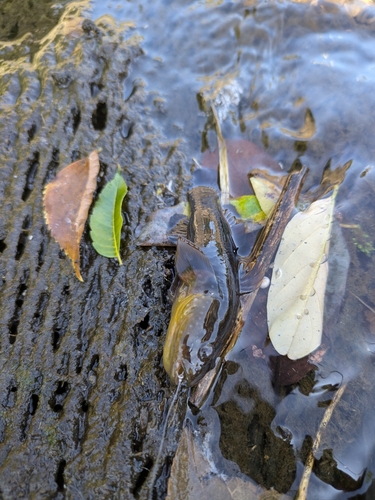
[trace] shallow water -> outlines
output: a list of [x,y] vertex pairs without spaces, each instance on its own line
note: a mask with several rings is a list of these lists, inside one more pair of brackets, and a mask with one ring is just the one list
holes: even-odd
[[[214,396],[202,411],[199,422],[212,422],[214,436],[211,440],[218,469],[229,475],[246,475],[266,488],[293,495],[298,488],[309,443],[315,436],[326,408],[339,386],[348,384],[323,435],[316,459],[323,457],[312,475],[308,497],[321,499],[372,498],[358,495],[372,487],[375,439],[372,423],[375,419],[373,380],[375,313],[364,305],[375,306],[374,249],[374,157],[375,61],[373,55],[375,32],[375,7],[361,3],[347,6],[332,2],[191,2],[103,2],[93,0],[91,15],[98,24],[107,22],[104,16],[112,16],[129,33],[142,37],[143,56],[138,58],[132,70],[132,78],[141,80],[149,93],[151,113],[168,139],[186,142],[189,157],[202,161],[203,152],[216,147],[216,136],[206,102],[213,97],[222,119],[223,133],[227,140],[247,140],[268,152],[254,166],[261,166],[273,160],[287,171],[296,157],[310,169],[304,189],[317,185],[327,162],[334,169],[349,161],[353,161],[338,195],[336,218],[342,227],[341,255],[335,276],[331,277],[329,310],[325,314],[324,348],[315,360],[316,369],[297,383],[277,387],[270,357],[276,354],[266,340],[265,303],[267,291],[260,292],[247,326],[223,371]],[[124,98],[128,95],[132,82],[124,81]],[[350,255],[349,270],[345,265],[345,255]],[[252,157],[247,157],[248,164],[254,167]]]
[[[374,190],[372,120],[374,65],[372,54],[374,11],[359,5],[354,18],[353,12],[329,3],[316,5],[284,3],[246,5],[242,3],[154,4],[130,3],[124,4],[93,2],[92,17],[99,25],[108,23],[103,15],[113,16],[127,35],[141,36],[144,55],[135,61],[130,80],[124,79],[123,98],[128,99],[137,78],[148,91],[149,115],[169,140],[185,141],[191,165],[193,157],[204,162],[203,152],[215,146],[216,137],[202,97],[213,94],[223,122],[223,133],[228,140],[252,141],[259,148],[265,148],[270,156],[260,155],[256,164],[251,156],[247,159],[252,166],[281,164],[286,170],[297,157],[311,169],[306,188],[316,184],[329,159],[333,168],[352,160],[352,165],[339,194],[337,214],[351,258],[345,297],[346,269],[340,270],[331,282],[333,298],[326,316],[325,350],[316,362],[317,370],[297,384],[277,387],[270,357],[276,354],[266,342],[265,307],[266,291],[260,293],[248,325],[224,369],[215,393],[197,420],[191,413],[188,417],[204,435],[204,422],[209,422],[212,430],[210,445],[218,469],[228,475],[249,477],[266,488],[286,493],[297,491],[309,437],[314,438],[328,402],[339,385],[347,384],[341,403],[336,408],[317,455],[325,458],[311,481],[311,498],[353,498],[354,491],[366,492],[372,481],[374,445],[372,423],[374,418],[373,365],[375,315],[363,302],[374,308],[373,255],[373,194]],[[168,187],[179,194],[185,183]],[[241,142],[241,147],[248,155],[249,151]]]

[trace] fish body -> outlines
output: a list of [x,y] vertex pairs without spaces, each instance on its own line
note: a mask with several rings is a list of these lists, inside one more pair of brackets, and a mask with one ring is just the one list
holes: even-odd
[[172,381],[177,384],[181,379],[189,386],[194,386],[210,370],[214,367],[227,346],[240,309],[238,260],[236,254],[236,249],[229,224],[223,212],[217,192],[212,188],[201,186],[192,189],[188,194],[191,214],[187,227],[186,238],[178,237],[175,261],[176,273],[176,280],[173,286],[173,306],[163,354],[164,366]]

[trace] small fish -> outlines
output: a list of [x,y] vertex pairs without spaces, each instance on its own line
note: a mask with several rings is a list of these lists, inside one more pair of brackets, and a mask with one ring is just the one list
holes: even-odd
[[236,253],[236,247],[232,238],[230,226],[223,212],[217,191],[209,187],[200,186],[192,189],[188,194],[191,213],[187,227],[186,239],[179,235],[175,260],[176,280],[172,288],[174,301],[163,354],[164,367],[171,379],[176,384],[182,380],[185,384],[191,387],[197,384],[208,371],[215,367],[230,341],[231,334],[237,319],[240,308],[239,279],[239,265]]

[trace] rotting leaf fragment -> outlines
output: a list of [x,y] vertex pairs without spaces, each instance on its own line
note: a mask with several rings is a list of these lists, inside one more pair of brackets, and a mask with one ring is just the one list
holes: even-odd
[[80,271],[80,262],[79,247],[84,227],[92,201],[93,193],[96,189],[97,179],[100,167],[98,154],[95,150],[87,158],[79,160],[69,165],[60,171],[55,178],[46,187],[44,193],[44,202],[45,216],[48,227],[52,235],[72,261],[73,267],[78,280],[83,281]]

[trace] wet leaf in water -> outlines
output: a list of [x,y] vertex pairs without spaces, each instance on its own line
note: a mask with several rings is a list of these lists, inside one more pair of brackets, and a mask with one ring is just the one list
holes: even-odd
[[120,256],[120,242],[121,230],[123,223],[123,218],[121,212],[122,203],[127,191],[127,185],[119,172],[116,172],[115,177],[105,186],[98,199],[94,207],[93,212],[90,218],[90,233],[93,243],[94,248],[100,255],[111,258],[117,258],[121,266],[122,263]]
[[316,201],[304,212],[298,213],[289,223],[286,228],[276,256],[268,298],[267,307],[269,334],[274,347],[279,354],[286,355],[291,359],[299,359],[307,355],[317,348],[321,342],[323,323],[324,299],[328,270],[328,264],[327,260],[333,213],[335,193],[326,199]]
[[[278,163],[267,153],[262,149],[249,141],[241,139],[234,140],[225,140],[228,159],[229,169],[230,194],[234,197],[238,197],[247,194],[251,194],[248,178],[248,174],[255,169],[268,169],[274,172],[283,172]],[[209,169],[218,169],[219,157],[218,150],[213,152],[206,151],[202,158],[201,165]]]
[[246,195],[236,198],[230,199],[230,204],[234,206],[239,215],[241,219],[246,220],[251,220],[255,222],[262,221],[266,219],[266,214],[262,210],[260,205],[255,195]]
[[52,235],[72,261],[77,278],[81,281],[83,281],[80,271],[80,266],[79,247],[84,227],[92,201],[93,192],[96,190],[97,176],[100,168],[98,154],[95,150],[87,158],[74,162],[60,171],[55,178],[46,187],[44,193],[44,202],[45,216],[47,223]]
[[267,215],[271,212],[276,203],[279,198],[281,191],[281,187],[265,178],[260,176],[250,176],[250,181],[255,194],[261,208],[263,212]]

